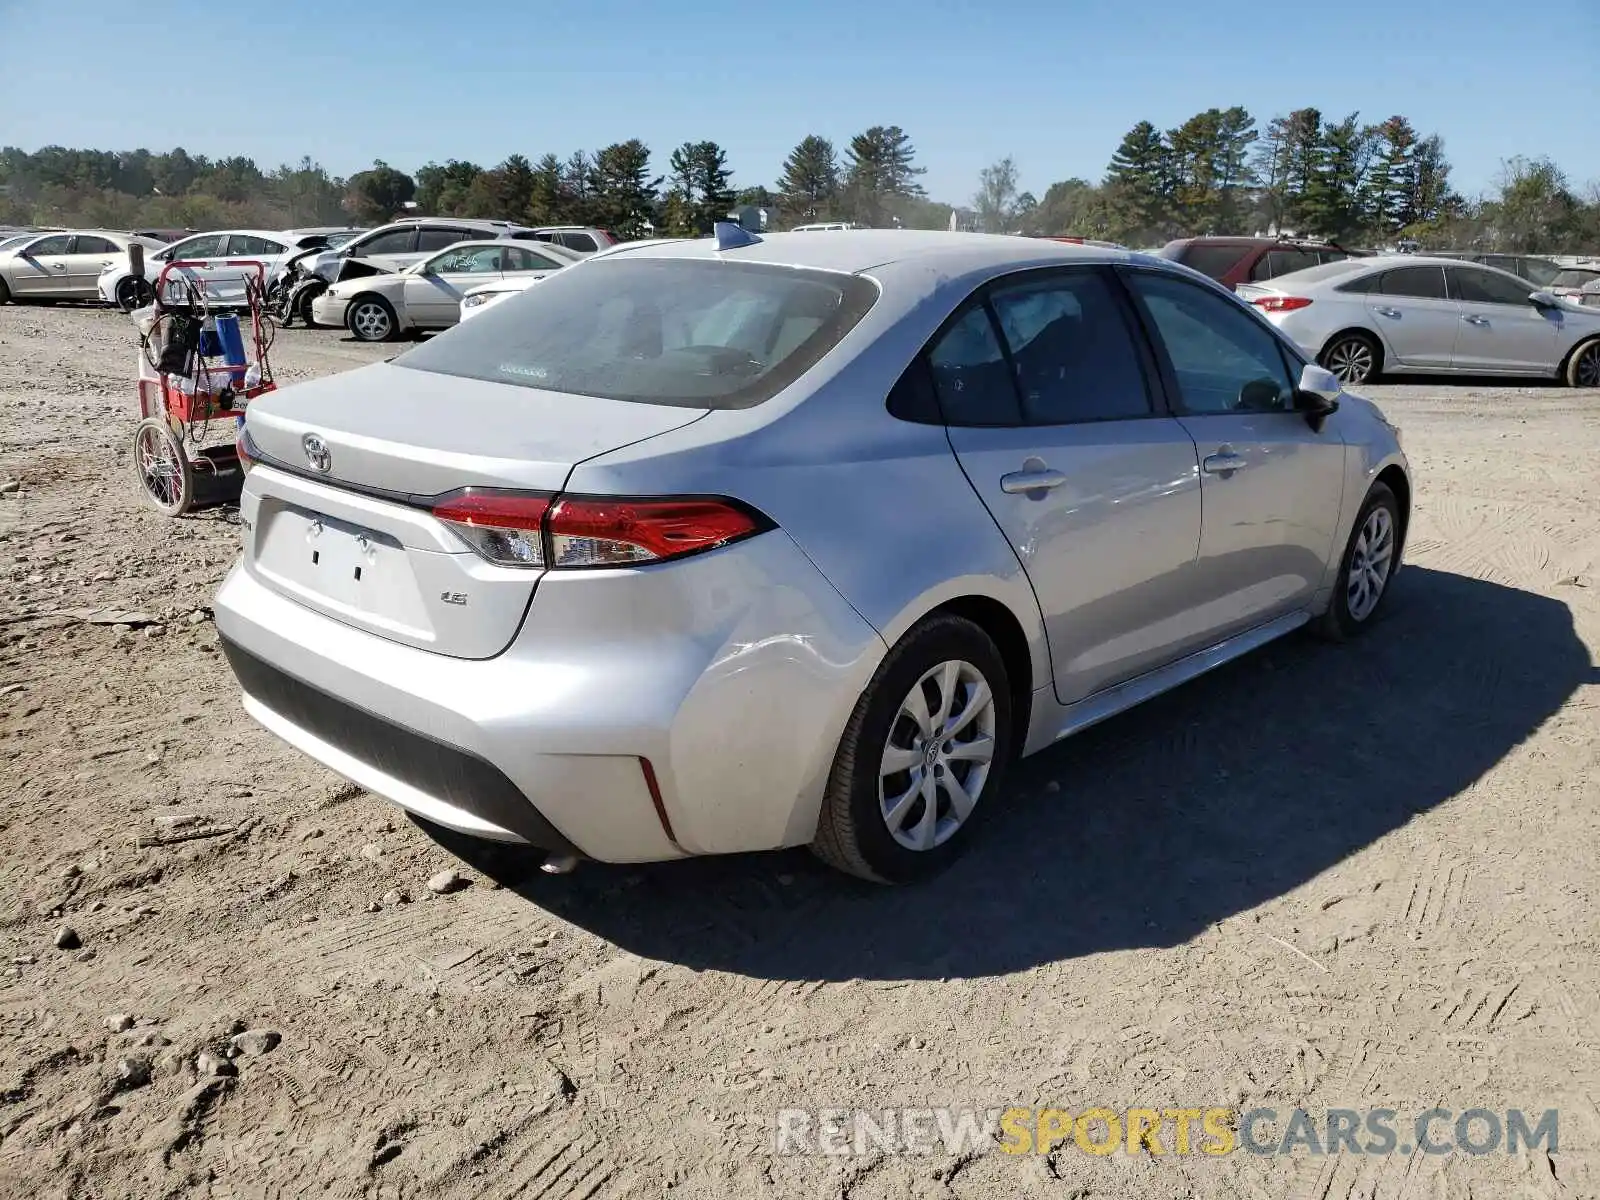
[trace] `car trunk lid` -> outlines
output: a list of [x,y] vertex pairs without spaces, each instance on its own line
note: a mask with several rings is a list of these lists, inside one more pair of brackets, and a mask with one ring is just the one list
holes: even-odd
[[541,568],[497,566],[480,557],[430,511],[435,498],[470,487],[557,494],[577,462],[692,423],[706,410],[639,404],[514,387],[379,364],[267,395],[250,406],[247,421],[248,438],[259,465],[249,474],[240,512],[245,526],[245,567],[267,586],[317,611],[381,637],[458,657],[488,658],[504,650],[516,633],[542,572]]

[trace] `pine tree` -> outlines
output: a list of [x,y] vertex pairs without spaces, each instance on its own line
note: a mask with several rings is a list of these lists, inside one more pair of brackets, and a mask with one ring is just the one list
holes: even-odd
[[1133,241],[1144,241],[1163,236],[1166,230],[1172,190],[1167,149],[1160,132],[1149,121],[1140,121],[1125,135],[1111,159],[1105,181],[1107,197],[1111,210],[1113,226],[1122,238]]
[[640,237],[653,213],[661,177],[649,178],[649,149],[638,138],[604,147],[596,154],[593,169],[594,188],[593,215],[596,223],[623,238]]
[[895,202],[918,198],[925,194],[917,179],[926,169],[915,166],[915,152],[909,137],[900,126],[874,126],[852,138],[846,154],[846,191],[849,205],[857,221],[870,227],[886,224]]
[[780,206],[788,217],[799,223],[815,221],[830,213],[837,200],[840,184],[838,163],[832,143],[820,136],[809,135],[796,145],[784,162],[783,173],[777,183]]

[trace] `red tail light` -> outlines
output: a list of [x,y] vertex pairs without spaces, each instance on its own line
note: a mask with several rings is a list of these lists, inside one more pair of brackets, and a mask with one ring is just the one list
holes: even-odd
[[247,474],[256,461],[252,454],[253,445],[246,432],[241,426],[236,439],[235,448],[242,471]]
[[1292,296],[1268,296],[1252,300],[1252,304],[1268,312],[1285,312],[1298,310],[1309,306],[1314,302],[1308,298]]
[[550,498],[546,495],[483,490],[467,490],[447,498],[433,508],[433,515],[448,525],[482,557],[500,566],[542,567],[545,562],[542,529],[544,517],[550,506]]
[[734,502],[715,498],[654,498],[566,497],[555,499],[539,494],[478,490],[447,497],[433,508],[433,514],[448,525],[485,559],[503,566],[573,568],[621,566],[663,562],[725,545],[770,527],[761,516]]

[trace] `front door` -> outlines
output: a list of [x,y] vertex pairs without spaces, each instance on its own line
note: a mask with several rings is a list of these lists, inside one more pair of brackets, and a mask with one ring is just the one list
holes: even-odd
[[1200,463],[1204,524],[1195,587],[1214,641],[1308,605],[1322,583],[1334,546],[1344,486],[1345,447],[1334,420],[1313,431],[1303,415],[1293,411],[1296,370],[1274,332],[1258,317],[1208,289],[1164,273],[1130,270],[1126,277],[1145,312],[1184,427],[1194,440]]
[[72,235],[61,234],[44,237],[32,243],[15,256],[10,289],[14,294],[38,298],[64,297],[70,290],[69,256]]
[[224,234],[203,234],[180,241],[158,253],[146,270],[153,286],[164,267],[171,263],[183,262],[190,265],[175,269],[168,274],[168,297],[181,303],[188,290],[183,284],[186,279],[190,285],[211,287],[217,263],[221,261],[225,239]]
[[423,328],[440,328],[452,326],[459,320],[460,304],[465,289],[496,281],[502,277],[502,257],[505,246],[467,244],[438,253],[409,275],[405,285],[405,303],[407,318],[413,325]]
[[1457,371],[1552,375],[1559,356],[1560,313],[1536,307],[1527,299],[1534,289],[1525,282],[1496,272],[1470,267],[1449,267],[1446,271],[1452,296],[1459,301],[1462,313],[1460,329],[1454,346],[1453,364]]
[[1102,267],[1024,273],[1001,281],[976,298],[929,351],[928,364],[953,447],[964,471],[1023,564],[1044,616],[1058,700],[1069,704],[1180,656],[1195,640],[1186,579],[1194,564],[1202,524],[1195,446],[1180,424],[1156,406],[1149,383],[1152,369],[1113,277]]
[[1460,304],[1448,297],[1442,266],[1405,266],[1385,272],[1366,296],[1369,313],[1384,341],[1386,362],[1411,368],[1447,370],[1451,365],[1462,314]]

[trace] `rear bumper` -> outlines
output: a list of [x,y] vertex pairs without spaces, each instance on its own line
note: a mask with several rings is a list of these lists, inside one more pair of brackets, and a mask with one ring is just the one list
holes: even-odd
[[236,564],[215,599],[216,624],[253,716],[285,741],[353,781],[441,825],[476,836],[531,844],[616,863],[804,844],[813,837],[823,788],[844,723],[885,649],[877,634],[846,604],[785,534],[776,531],[694,559],[638,571],[580,572],[542,580],[523,627],[506,651],[492,659],[459,659],[381,638],[291,601]]

